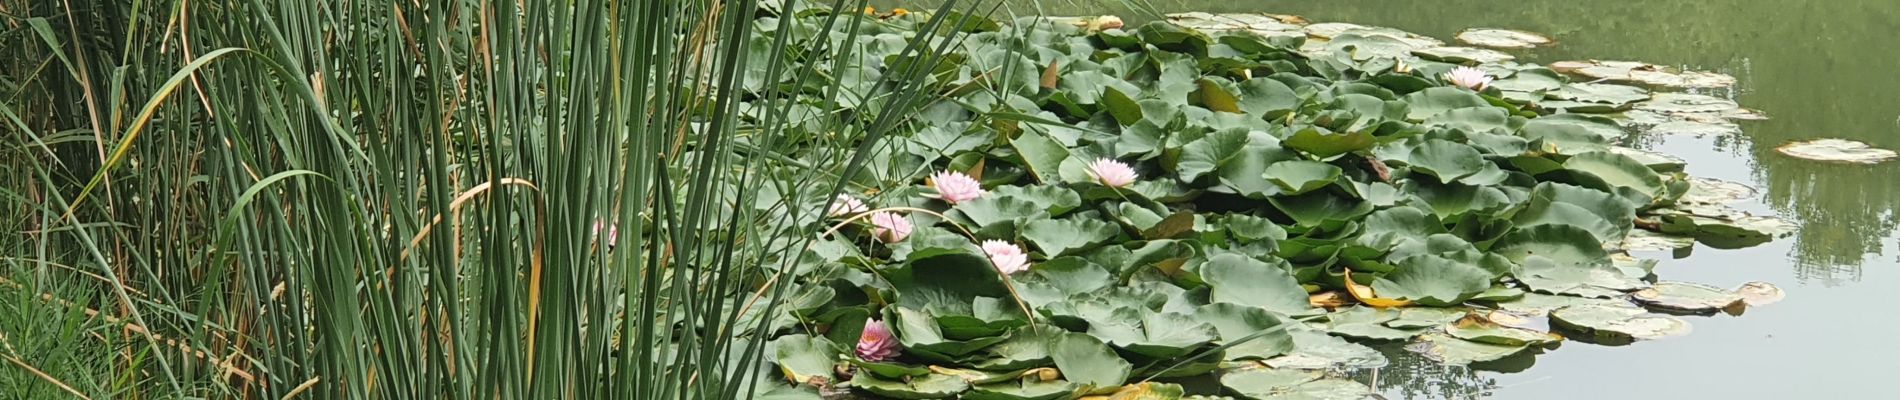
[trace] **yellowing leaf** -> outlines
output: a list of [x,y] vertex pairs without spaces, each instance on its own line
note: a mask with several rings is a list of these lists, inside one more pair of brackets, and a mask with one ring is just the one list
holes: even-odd
[[1411,305],[1412,301],[1378,298],[1371,287],[1354,283],[1352,277],[1352,271],[1349,269],[1345,269],[1344,280],[1348,287],[1348,292],[1361,303],[1376,308],[1384,308],[1403,307]]

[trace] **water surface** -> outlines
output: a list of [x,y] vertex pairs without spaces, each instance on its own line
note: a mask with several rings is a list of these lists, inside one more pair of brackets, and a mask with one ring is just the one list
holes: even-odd
[[[1468,27],[1494,27],[1542,32],[1560,40],[1555,47],[1516,53],[1525,61],[1544,62],[1579,59],[1631,60],[1727,73],[1740,79],[1736,88],[1709,92],[1765,112],[1772,120],[1743,124],[1744,134],[1730,137],[1638,137],[1637,146],[1687,158],[1691,175],[1748,183],[1762,190],[1757,199],[1736,205],[1751,212],[1780,215],[1802,226],[1797,235],[1750,249],[1726,250],[1699,247],[1680,260],[1667,253],[1638,254],[1664,260],[1656,272],[1662,278],[1731,287],[1752,280],[1772,282],[1788,292],[1786,301],[1748,311],[1745,316],[1686,317],[1695,329],[1689,336],[1617,347],[1571,343],[1536,357],[1533,364],[1518,372],[1473,371],[1436,365],[1394,352],[1394,365],[1379,371],[1377,385],[1387,398],[1630,399],[1698,398],[1765,399],[1895,396],[1888,385],[1899,369],[1892,360],[1900,359],[1900,312],[1893,307],[1900,294],[1900,163],[1871,166],[1823,164],[1780,156],[1772,148],[1790,141],[1836,136],[1900,150],[1900,16],[1900,0],[1148,0],[1160,12],[1270,12],[1302,15],[1317,22],[1334,21],[1393,27],[1445,39]],[[1116,14],[1135,22],[1141,13],[1118,6],[1120,0],[1045,0],[1042,9],[1052,15]],[[1018,14],[1035,14],[1033,1],[1010,1]],[[930,2],[874,0],[878,8]]]

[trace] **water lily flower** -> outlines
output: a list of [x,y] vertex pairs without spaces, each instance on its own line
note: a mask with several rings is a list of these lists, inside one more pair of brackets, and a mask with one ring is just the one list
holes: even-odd
[[1473,90],[1481,91],[1489,85],[1493,79],[1484,72],[1476,68],[1461,66],[1444,75],[1444,79],[1457,86]]
[[872,232],[874,237],[887,244],[899,242],[908,237],[914,229],[913,224],[904,216],[889,212],[880,212],[872,214],[869,218],[873,227]]
[[1088,165],[1087,172],[1096,182],[1106,186],[1116,188],[1125,187],[1133,183],[1139,176],[1129,165],[1110,158],[1099,158]]
[[604,238],[605,244],[611,249],[617,242],[617,226],[607,224],[603,221],[597,220],[593,223],[592,232],[596,237],[601,237],[603,229],[607,231]]
[[931,178],[931,183],[938,193],[937,198],[954,205],[959,203],[977,199],[986,193],[978,181],[966,174],[954,171],[947,171],[934,174]]
[[846,194],[838,194],[827,210],[827,216],[835,218],[851,216],[868,211],[870,210],[863,202],[856,198]]
[[1028,270],[1028,255],[1018,246],[999,240],[987,240],[981,243],[981,247],[998,270],[1006,275]]
[[888,360],[896,357],[899,353],[899,344],[889,328],[883,321],[867,318],[856,348],[857,356],[864,361],[877,362]]

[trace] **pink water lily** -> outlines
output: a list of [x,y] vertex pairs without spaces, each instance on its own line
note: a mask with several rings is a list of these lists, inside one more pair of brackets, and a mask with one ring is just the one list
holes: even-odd
[[1494,80],[1483,71],[1477,68],[1461,66],[1444,75],[1444,79],[1457,86],[1477,91],[1482,91]]
[[907,217],[889,212],[876,212],[869,217],[872,225],[872,232],[874,237],[887,244],[901,241],[908,237],[913,231],[914,227]]
[[887,325],[882,321],[875,319],[867,319],[856,347],[857,356],[864,361],[877,362],[888,360],[896,357],[900,351],[900,345]]
[[1018,246],[999,240],[987,240],[981,243],[981,247],[994,266],[1002,273],[1006,275],[1028,270],[1028,255]]
[[[610,248],[617,243],[617,226],[609,225],[603,221],[597,220],[593,223],[592,232],[596,237],[604,241],[604,244]],[[604,237],[601,236],[604,229],[606,232]]]
[[838,194],[827,210],[827,216],[834,218],[846,217],[868,211],[869,209],[863,202],[856,198],[846,194]]
[[1138,177],[1137,173],[1128,165],[1119,161],[1108,158],[1099,158],[1088,165],[1087,172],[1096,182],[1105,186],[1117,188],[1125,187],[1133,183]]
[[961,172],[951,171],[935,173],[930,180],[932,185],[938,193],[936,197],[953,205],[979,198],[986,193],[977,180]]

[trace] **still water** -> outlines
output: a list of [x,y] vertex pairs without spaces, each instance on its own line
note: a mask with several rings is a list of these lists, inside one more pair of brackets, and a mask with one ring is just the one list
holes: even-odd
[[[1675,259],[1668,253],[1638,255],[1664,260],[1656,272],[1662,278],[1731,287],[1753,280],[1770,281],[1787,291],[1787,301],[1748,311],[1745,316],[1688,317],[1695,331],[1687,336],[1618,347],[1572,343],[1538,356],[1528,368],[1510,373],[1435,366],[1399,351],[1374,383],[1387,398],[1624,399],[1681,399],[1897,398],[1891,379],[1900,378],[1900,308],[1900,233],[1900,162],[1871,166],[1822,164],[1780,156],[1773,147],[1792,141],[1835,136],[1900,150],[1900,6],[1895,0],[1147,0],[1157,12],[1267,12],[1302,15],[1316,22],[1333,21],[1392,27],[1445,39],[1472,26],[1544,32],[1560,41],[1555,47],[1514,53],[1527,62],[1588,59],[1640,61],[1727,73],[1739,79],[1737,87],[1710,93],[1765,112],[1772,120],[1744,123],[1742,135],[1713,137],[1637,137],[1637,146],[1687,158],[1689,174],[1752,184],[1761,195],[1739,207],[1761,214],[1777,214],[1802,226],[1795,236],[1741,251],[1696,247],[1688,257]],[[1044,0],[1040,7],[1049,15],[1119,15],[1133,22],[1150,19],[1114,0]],[[1036,14],[1035,2],[1009,0],[1016,14]],[[879,8],[932,2],[872,0]]]

